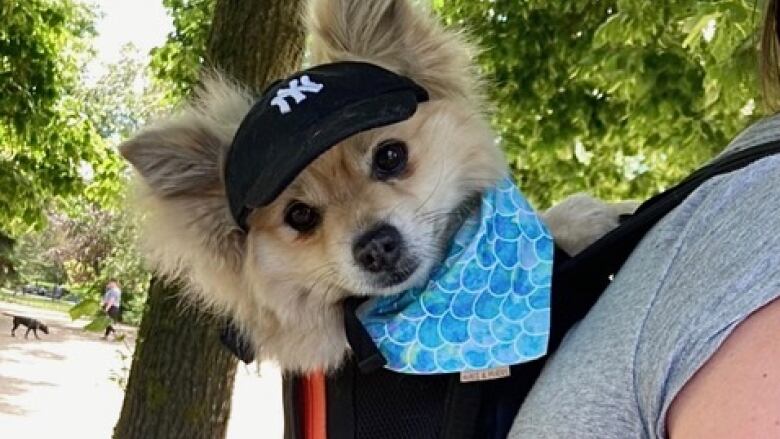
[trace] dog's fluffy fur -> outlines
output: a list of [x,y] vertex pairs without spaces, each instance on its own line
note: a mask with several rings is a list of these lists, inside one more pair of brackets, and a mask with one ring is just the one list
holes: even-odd
[[[177,116],[146,129],[121,147],[122,154],[137,168],[145,183],[143,200],[150,215],[145,236],[150,259],[161,274],[186,280],[188,293],[217,312],[231,314],[264,358],[276,359],[285,370],[305,371],[336,368],[348,353],[339,302],[347,296],[395,293],[423,281],[437,262],[464,205],[507,173],[504,158],[486,121],[480,83],[472,63],[474,51],[460,33],[444,29],[428,12],[411,7],[407,0],[313,0],[308,16],[313,64],[347,60],[369,61],[411,78],[428,90],[431,97],[408,121],[358,134],[334,147],[310,165],[271,205],[254,211],[249,218],[250,231],[246,234],[235,225],[229,212],[222,179],[224,158],[234,133],[253,102],[249,93],[217,75],[207,80],[194,101]],[[389,223],[399,230],[419,266],[406,280],[391,287],[377,288],[353,260],[351,245],[356,235],[380,221]],[[371,155],[378,142],[399,138],[409,146],[409,167],[403,178],[387,183],[370,179]],[[593,208],[605,216],[595,228],[573,227],[560,210],[554,217],[569,248],[581,248],[614,224],[618,212],[590,198]],[[285,207],[293,200],[304,201],[322,210],[322,224],[313,234],[301,235],[283,223]],[[580,217],[587,223],[594,215]]]

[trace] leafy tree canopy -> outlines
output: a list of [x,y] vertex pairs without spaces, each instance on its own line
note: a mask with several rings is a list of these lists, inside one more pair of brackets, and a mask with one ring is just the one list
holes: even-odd
[[496,104],[494,120],[523,189],[543,207],[575,191],[588,190],[606,198],[643,198],[670,185],[722,149],[735,134],[753,119],[758,100],[755,60],[756,32],[761,16],[761,5],[751,0],[617,0],[605,1],[575,0],[554,2],[539,0],[434,0],[434,4],[447,22],[464,24],[484,49],[478,59],[489,80],[491,96]]
[[166,85],[169,101],[174,103],[187,96],[193,85],[197,82],[199,69],[203,64],[214,8],[215,0],[162,0],[164,5],[169,11],[173,18],[174,30],[168,36],[166,43],[152,51],[152,59],[150,65],[156,77]]
[[[121,168],[120,159],[102,138],[87,114],[87,104],[75,94],[83,64],[90,52],[89,40],[94,34],[93,24],[95,16],[90,8],[76,0],[7,0],[0,3],[0,121],[0,202],[0,230],[15,235],[43,224],[45,208],[53,197],[85,192],[96,200],[110,196],[118,186],[104,183],[118,180]],[[84,169],[90,169],[91,178],[84,178]]]
[[[36,205],[47,217],[40,230],[21,233],[10,261],[23,282],[46,281],[65,285],[83,294],[87,303],[97,303],[108,278],[115,277],[121,281],[124,293],[125,319],[130,322],[139,322],[150,278],[136,245],[137,227],[137,212],[128,211],[128,173],[112,148],[135,131],[156,113],[165,110],[164,95],[158,83],[150,79],[146,56],[130,45],[122,49],[121,58],[117,63],[102,66],[102,73],[69,86],[62,100],[74,104],[74,113],[67,113],[80,121],[80,127],[88,133],[90,141],[96,142],[98,152],[105,155],[99,160],[78,162],[78,182],[65,191],[53,187],[48,199]],[[44,161],[52,160],[49,145],[42,145]],[[49,178],[36,167],[36,178]],[[83,149],[94,146],[86,143],[77,145]]]

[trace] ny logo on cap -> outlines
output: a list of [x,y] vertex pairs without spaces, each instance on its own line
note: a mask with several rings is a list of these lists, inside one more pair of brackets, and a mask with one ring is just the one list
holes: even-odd
[[310,93],[317,94],[323,89],[324,85],[313,82],[307,74],[298,79],[293,79],[289,82],[288,87],[279,89],[275,98],[271,100],[271,105],[276,106],[282,114],[290,113],[292,110],[286,99],[292,97],[297,105],[307,98],[304,93]]

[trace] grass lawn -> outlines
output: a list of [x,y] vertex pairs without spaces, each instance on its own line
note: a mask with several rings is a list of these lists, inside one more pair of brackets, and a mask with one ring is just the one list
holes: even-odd
[[31,295],[26,295],[19,293],[14,296],[13,292],[4,288],[0,288],[0,301],[10,303],[25,305],[41,309],[65,312],[66,313],[73,305],[70,303],[57,300],[53,300],[49,298]]

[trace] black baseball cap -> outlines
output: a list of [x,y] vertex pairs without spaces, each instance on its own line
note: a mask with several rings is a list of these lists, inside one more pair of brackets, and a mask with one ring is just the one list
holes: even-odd
[[242,229],[247,230],[246,220],[251,209],[268,205],[286,188],[305,167],[336,144],[357,133],[409,119],[416,112],[418,104],[430,99],[427,91],[410,79],[373,64],[361,62],[340,62],[321,65],[300,71],[268,88],[251,109],[240,125],[229,151],[225,167],[225,184],[232,216]]

